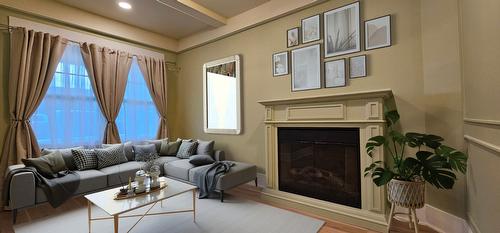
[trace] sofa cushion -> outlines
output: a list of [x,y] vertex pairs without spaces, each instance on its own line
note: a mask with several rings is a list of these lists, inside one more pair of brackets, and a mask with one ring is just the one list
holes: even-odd
[[187,141],[183,140],[180,146],[176,156],[179,158],[183,159],[187,159],[188,158],[196,152],[197,144],[197,142],[193,141]]
[[124,152],[124,148],[123,144],[119,144],[117,145],[112,146],[102,149],[94,149],[95,153],[98,160],[98,165],[97,169],[100,169],[114,165],[127,162],[128,160]]
[[145,156],[148,155],[157,153],[156,148],[157,147],[153,144],[145,144],[143,145],[135,145],[133,146],[135,155],[135,161],[143,161],[145,160]]
[[197,140],[198,144],[197,146],[197,150],[196,154],[199,155],[208,155],[212,156],[213,155],[214,145],[215,142],[213,141],[207,141]]
[[[228,173],[221,175],[216,185],[216,190],[226,190],[233,187],[246,183],[255,179],[256,178],[257,170],[255,165],[244,163],[238,162],[234,162],[236,165],[232,166]],[[195,172],[197,171],[211,165],[206,165],[202,166],[196,167],[189,170],[189,181],[193,183]]]
[[194,165],[196,166],[200,166],[210,164],[216,161],[209,155],[205,154],[197,154],[199,155],[194,155],[189,158],[189,162]]
[[181,159],[167,163],[164,165],[165,173],[168,176],[174,177],[175,178],[184,180],[188,181],[188,177],[189,171],[190,169],[195,167],[193,164],[189,163],[189,159]]
[[57,150],[52,153],[47,154],[37,158],[22,159],[23,164],[27,166],[33,167],[43,176],[47,178],[52,178],[57,177],[56,173],[67,169],[65,162],[60,151]]
[[146,142],[150,144],[154,144],[156,148],[156,150],[159,154],[160,152],[162,143],[167,142],[168,144],[168,138],[163,138],[165,139],[151,140],[146,140]]
[[[128,161],[133,161],[135,159],[135,155],[133,149],[133,143],[129,141],[124,143],[123,142],[123,147],[125,155],[126,156]],[[112,146],[119,145],[121,144],[103,144],[102,147],[105,148],[111,147]]]
[[126,163],[121,164],[103,168],[99,171],[103,173],[107,176],[107,185],[110,186],[116,186],[121,184],[124,185],[128,183],[128,180],[130,176],[132,180],[134,180],[135,174],[138,170],[140,170],[143,164],[142,162],[131,161]]
[[[164,165],[167,163],[178,160],[180,159],[174,156],[160,156],[156,161],[160,166],[160,168],[164,168]],[[163,176],[164,174],[164,169],[160,169],[160,175]]]
[[98,161],[94,151],[93,149],[72,149],[73,158],[74,158],[76,165],[79,171],[91,169],[96,169],[98,165]]
[[71,151],[73,149],[81,149],[85,148],[83,146],[79,146],[79,147],[66,148],[56,149],[50,149],[46,148],[42,149],[42,155],[46,155],[54,152],[55,151],[60,151],[62,155],[65,162],[66,166],[69,170],[77,170],[76,164],[74,160],[73,155]]
[[160,155],[176,156],[174,155],[176,155],[180,145],[182,142],[182,140],[181,139],[177,139],[177,140],[173,142],[163,141],[160,150]]

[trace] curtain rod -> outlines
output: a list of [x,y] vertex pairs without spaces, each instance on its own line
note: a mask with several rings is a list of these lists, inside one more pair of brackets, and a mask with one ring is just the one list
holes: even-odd
[[[13,26],[5,24],[0,23],[0,30],[8,30],[9,32],[13,29],[19,28],[23,28],[21,27]],[[67,39],[69,43],[70,42],[78,44],[81,44],[82,42],[69,39]],[[178,65],[174,62],[164,61],[165,64],[170,65]],[[131,56],[136,56],[137,58],[137,55],[133,55]]]

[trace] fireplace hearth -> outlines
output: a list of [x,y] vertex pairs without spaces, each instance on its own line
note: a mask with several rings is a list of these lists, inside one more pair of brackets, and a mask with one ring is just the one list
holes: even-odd
[[359,128],[302,128],[282,127],[278,129],[278,171],[279,175],[278,186],[279,190],[322,200],[357,208],[361,208],[361,186],[360,163],[360,149]]

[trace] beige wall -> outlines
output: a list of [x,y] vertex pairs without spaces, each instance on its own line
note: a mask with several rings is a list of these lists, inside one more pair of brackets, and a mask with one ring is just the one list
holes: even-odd
[[[467,178],[467,214],[470,224],[477,232],[500,232],[500,187],[499,183],[500,172],[499,168],[500,162],[500,108],[498,103],[500,99],[500,93],[498,89],[500,82],[499,76],[500,72],[500,33],[499,27],[500,17],[499,11],[500,7],[500,1],[494,0],[460,0],[461,17],[463,78],[464,90],[465,118],[479,123],[466,122],[464,127],[465,135],[480,143],[468,143],[469,167]],[[484,143],[489,143],[492,148],[487,150]],[[485,121],[491,124],[480,123]]]
[[[362,1],[362,19],[369,19],[388,14],[393,14],[393,47],[332,58],[337,59],[362,54],[368,54],[368,78],[349,80],[348,87],[297,92],[290,92],[290,75],[277,78],[272,77],[271,68],[271,57],[273,53],[287,50],[285,34],[287,29],[300,25],[300,19],[316,14],[353,2],[348,0],[332,0],[203,46],[178,54],[178,63],[181,69],[177,83],[177,105],[176,113],[172,118],[175,136],[217,140],[216,146],[226,151],[231,159],[257,164],[260,172],[264,172],[265,161],[263,115],[265,109],[256,101],[268,99],[296,97],[388,88],[393,90],[397,106],[400,113],[403,131],[427,131],[444,135],[452,146],[462,147],[460,69],[458,47],[458,13],[457,2],[452,0],[439,2],[434,6],[429,5],[432,1],[423,1],[407,0],[390,0]],[[242,54],[243,134],[238,136],[205,134],[203,130],[202,99],[202,67],[203,63],[234,54]],[[429,189],[428,202],[435,206],[458,216],[464,216],[463,177],[454,190],[442,192]],[[435,24],[434,20],[438,20],[441,24]]]

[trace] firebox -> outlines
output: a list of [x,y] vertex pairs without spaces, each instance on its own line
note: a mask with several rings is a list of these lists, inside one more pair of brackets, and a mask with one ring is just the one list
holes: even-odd
[[359,128],[295,128],[283,127],[278,129],[278,154],[279,190],[348,206],[357,208],[361,208],[361,185],[360,162],[360,149]]

